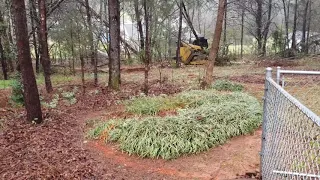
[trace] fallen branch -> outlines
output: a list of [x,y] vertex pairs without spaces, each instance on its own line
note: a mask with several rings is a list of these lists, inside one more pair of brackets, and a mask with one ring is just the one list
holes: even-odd
[[109,63],[105,63],[97,66],[99,69],[99,67],[103,67],[109,65]]
[[51,67],[56,67],[67,68],[69,66],[58,64],[52,64]]

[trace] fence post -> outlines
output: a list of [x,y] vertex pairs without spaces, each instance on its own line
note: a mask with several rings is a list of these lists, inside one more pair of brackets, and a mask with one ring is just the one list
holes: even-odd
[[278,85],[280,85],[281,73],[280,74],[281,69],[282,68],[278,66],[277,68],[277,72],[276,81]]
[[268,120],[267,119],[267,101],[269,84],[268,81],[269,78],[272,78],[272,68],[270,67],[269,66],[266,70],[265,85],[263,101],[263,114],[262,131],[262,139],[260,157],[260,175],[262,179],[263,177],[263,168],[265,148],[266,134],[266,128]]

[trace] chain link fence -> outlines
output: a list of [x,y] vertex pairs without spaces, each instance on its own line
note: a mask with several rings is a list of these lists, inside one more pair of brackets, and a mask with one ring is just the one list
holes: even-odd
[[[272,79],[272,69],[268,67],[265,85],[264,115],[262,141],[261,162],[261,171],[262,179],[270,180],[285,179],[320,179],[320,118],[303,104],[315,100],[313,95],[318,93],[319,96],[320,91],[311,92],[306,88],[310,86],[319,86],[319,84],[308,83],[307,87],[295,83],[299,81],[293,77],[298,74],[308,76],[312,74],[316,76],[319,72],[298,72],[281,71],[278,67],[277,78],[278,83]],[[311,95],[311,99],[304,99],[304,95],[298,93],[290,87],[301,88],[305,95]],[[317,105],[313,107],[316,110],[320,108]],[[286,91],[288,89],[293,95]],[[297,96],[297,99],[293,96]]]
[[279,66],[277,69],[277,83],[281,85],[285,90],[297,99],[303,104],[315,113],[319,115],[320,113],[320,71],[302,71],[282,70]]

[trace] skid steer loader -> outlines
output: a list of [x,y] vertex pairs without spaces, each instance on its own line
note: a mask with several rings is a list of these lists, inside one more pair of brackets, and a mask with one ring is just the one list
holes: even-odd
[[186,42],[181,42],[180,48],[180,52],[181,62],[186,65],[198,65],[205,64],[207,61],[208,55],[204,49],[208,47],[207,39],[206,39],[203,38],[198,41],[194,41],[193,44],[185,43]]

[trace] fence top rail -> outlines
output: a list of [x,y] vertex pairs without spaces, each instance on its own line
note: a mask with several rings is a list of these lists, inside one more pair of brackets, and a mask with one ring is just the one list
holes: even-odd
[[279,91],[291,102],[298,108],[303,112],[315,123],[320,127],[320,117],[313,112],[305,106],[295,98],[291,95],[279,85],[270,77],[267,77],[266,80],[272,84],[272,85],[276,87],[278,91]]
[[294,74],[309,75],[320,75],[320,71],[304,71],[290,70],[279,70],[279,73],[282,74]]

